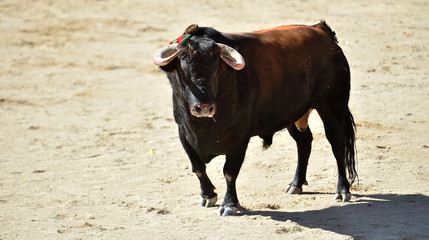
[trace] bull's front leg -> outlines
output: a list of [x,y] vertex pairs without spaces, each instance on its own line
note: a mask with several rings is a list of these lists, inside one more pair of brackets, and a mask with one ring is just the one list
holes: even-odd
[[190,146],[185,137],[183,133],[179,129],[179,136],[184,149],[186,152],[191,162],[192,166],[192,171],[195,173],[199,180],[201,189],[201,193],[199,201],[199,205],[205,207],[210,207],[214,206],[217,201],[217,195],[214,191],[215,188],[206,173],[206,165],[201,159],[194,149]]
[[219,207],[218,214],[220,216],[228,216],[237,214],[239,203],[236,188],[236,180],[237,178],[244,159],[248,141],[239,148],[239,150],[233,153],[226,155],[226,161],[223,170],[224,176],[226,181],[227,189],[224,199],[223,204]]

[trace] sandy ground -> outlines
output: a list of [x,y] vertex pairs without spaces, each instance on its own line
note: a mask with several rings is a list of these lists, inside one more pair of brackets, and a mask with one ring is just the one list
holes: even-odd
[[[1,0],[0,8],[0,239],[301,239],[429,239],[429,38],[428,1],[418,1],[279,1],[183,1]],[[296,148],[294,142],[285,130],[275,135],[273,147],[262,152],[260,139],[252,138],[237,185],[240,202],[243,207],[237,216],[223,218],[216,215],[217,208],[202,208],[198,206],[199,184],[177,137],[177,128],[172,119],[171,90],[166,77],[150,60],[153,52],[181,34],[188,25],[194,23],[227,32],[250,31],[288,24],[315,24],[321,19],[325,19],[336,33],[351,66],[352,74],[351,108],[358,126],[359,185],[354,186],[351,203],[332,202],[336,184],[335,162],[317,114],[311,116],[310,122],[314,135],[313,149],[308,170],[308,183],[302,195],[288,195],[282,192],[293,177],[296,163]],[[220,198],[225,194],[225,183],[222,175],[223,157],[218,157],[207,167]]]

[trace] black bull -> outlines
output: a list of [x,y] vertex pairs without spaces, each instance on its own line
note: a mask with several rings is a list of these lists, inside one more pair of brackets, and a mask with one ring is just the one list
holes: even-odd
[[[306,184],[306,173],[308,161],[311,150],[312,134],[308,125],[308,115],[315,108],[323,121],[327,139],[330,143],[338,166],[338,183],[335,198],[347,202],[350,198],[350,187],[357,175],[355,168],[355,124],[348,107],[350,87],[350,72],[347,60],[337,43],[335,34],[324,21],[313,26],[293,25],[247,33],[228,34],[219,32],[212,28],[196,28],[183,41],[166,46],[155,53],[153,60],[167,75],[173,90],[174,117],[178,125],[180,140],[191,161],[192,167],[200,182],[201,188],[200,206],[212,207],[218,199],[211,182],[206,173],[206,164],[219,155],[227,155],[223,171],[226,180],[227,190],[222,204],[219,209],[219,215],[233,215],[237,213],[238,201],[236,190],[236,180],[244,159],[249,140],[253,136],[260,136],[264,141],[264,147],[270,146],[275,132],[286,128],[297,143],[298,161],[295,177],[286,189],[287,193],[302,193],[302,184]],[[348,180],[346,175],[348,169]]]

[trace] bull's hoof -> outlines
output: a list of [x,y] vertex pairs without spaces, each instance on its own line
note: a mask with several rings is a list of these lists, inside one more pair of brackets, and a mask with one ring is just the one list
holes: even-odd
[[215,205],[217,201],[217,195],[212,198],[205,198],[201,196],[199,201],[199,205],[203,207],[211,207]]
[[334,199],[334,201],[339,201],[346,202],[350,201],[351,197],[351,193],[344,190],[340,192],[335,194]]
[[[292,182],[291,184],[289,184],[285,191],[286,193],[291,194],[301,194],[303,191],[303,189],[299,187],[292,186]],[[306,181],[302,184],[304,185],[308,185],[307,181]]]
[[304,191],[301,188],[295,187],[291,185],[289,185],[285,191],[286,193],[291,194],[300,194]]
[[233,216],[237,214],[238,210],[238,208],[234,206],[226,207],[228,206],[220,206],[218,210],[218,215],[221,216]]

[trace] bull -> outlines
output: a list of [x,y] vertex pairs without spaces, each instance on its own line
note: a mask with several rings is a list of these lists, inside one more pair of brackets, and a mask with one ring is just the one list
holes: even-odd
[[301,25],[291,25],[245,33],[223,33],[209,27],[199,27],[195,24],[188,27],[183,35],[156,51],[152,61],[166,73],[172,88],[174,119],[178,126],[179,138],[191,162],[192,170],[199,179],[201,190],[199,205],[207,207],[214,206],[217,200],[215,188],[206,173],[206,165],[216,156],[225,155],[226,159],[223,170],[227,188],[223,203],[219,207],[218,214],[222,216],[236,215],[239,204],[236,188],[236,180],[245,157],[246,148],[251,137],[258,136],[263,139],[263,147],[268,148],[272,143],[273,136],[276,132],[286,128],[297,144],[298,160],[295,176],[285,191],[290,194],[298,194],[302,192],[302,186],[307,184],[306,173],[313,137],[307,121],[312,110],[316,109],[323,123],[326,136],[331,146],[338,168],[338,182],[334,200],[349,201],[351,197],[350,188],[357,176],[355,165],[355,124],[348,106],[350,90],[350,69],[344,53],[338,44],[335,33],[323,20],[319,23],[311,26]]

